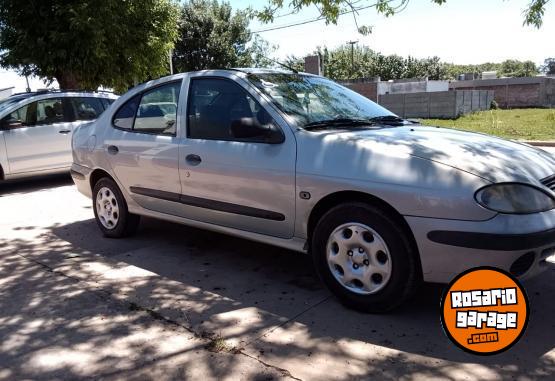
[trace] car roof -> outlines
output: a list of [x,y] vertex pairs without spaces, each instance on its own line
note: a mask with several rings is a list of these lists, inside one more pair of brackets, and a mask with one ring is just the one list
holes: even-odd
[[19,93],[14,94],[9,97],[17,97],[26,98],[34,96],[47,95],[60,96],[58,95],[66,96],[85,95],[91,97],[118,97],[110,91],[96,91],[74,90],[39,90],[39,91]]
[[117,99],[118,96],[110,92],[103,92],[105,91],[97,92],[77,91],[71,90],[44,90],[46,91],[41,91],[21,93],[17,93],[5,98],[0,101],[0,111],[3,115],[8,110],[10,112],[15,109],[24,105],[38,100],[62,97],[88,97],[110,99]]

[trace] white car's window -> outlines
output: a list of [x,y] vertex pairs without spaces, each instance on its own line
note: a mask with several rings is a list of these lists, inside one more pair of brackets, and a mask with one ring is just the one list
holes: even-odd
[[72,97],[71,102],[75,117],[77,121],[93,120],[97,118],[104,110],[101,100],[99,98],[85,97]]
[[[30,111],[30,106],[35,104],[28,104],[23,106],[6,116],[2,119],[2,125],[5,126],[10,125],[11,128],[18,128],[15,126],[25,127],[30,125],[32,120]],[[29,116],[28,114],[29,111]]]
[[190,89],[187,115],[188,119],[188,137],[194,139],[227,140],[258,142],[264,142],[264,139],[259,138],[239,139],[232,136],[231,129],[233,122],[244,118],[253,120],[262,125],[266,125],[274,123],[272,118],[249,93],[237,84],[230,80],[214,78],[193,79]]
[[37,125],[60,123],[65,121],[63,107],[61,98],[51,98],[37,101],[36,112],[37,110],[36,121]]

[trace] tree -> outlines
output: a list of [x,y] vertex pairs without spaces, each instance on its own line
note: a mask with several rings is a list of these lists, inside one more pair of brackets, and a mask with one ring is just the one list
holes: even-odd
[[123,90],[136,82],[167,74],[169,67],[168,53],[177,35],[178,10],[172,0],[80,0],[76,1],[56,0],[0,0],[0,66],[17,70],[20,74],[35,75],[51,81],[56,79],[61,89],[97,89],[100,85]]
[[528,77],[533,76],[539,74],[536,65],[531,61],[524,61],[524,62],[516,60],[507,60],[501,63],[501,70],[500,75],[510,77]]
[[[315,6],[319,9],[321,17],[328,23],[336,24],[339,17],[343,14],[352,13],[356,20],[357,11],[374,6],[378,12],[387,16],[391,16],[405,9],[410,0],[368,0],[364,1],[340,0],[291,0],[289,3],[282,0],[268,0],[267,6],[261,11],[255,12],[256,16],[263,22],[272,22],[277,11],[287,6],[293,14],[305,8]],[[531,0],[524,12],[524,24],[540,28],[543,22],[543,17],[546,6],[551,0]],[[448,0],[430,0],[439,5],[446,3]],[[364,34],[370,31],[366,26],[358,29]]]
[[263,68],[271,68],[276,66],[276,61],[270,58],[269,58],[278,48],[278,46],[271,44],[267,41],[258,35],[254,35],[254,38],[251,42],[251,44],[248,48],[251,54],[251,61],[248,65],[252,67]]
[[249,17],[246,11],[233,11],[229,3],[224,2],[220,4],[217,0],[192,0],[182,6],[179,30],[179,36],[176,43],[173,58],[174,66],[180,71],[188,71],[234,67],[257,66],[271,66],[271,60],[267,57],[277,48],[258,36],[253,39],[249,29]]
[[387,56],[372,50],[368,46],[355,47],[353,53],[353,66],[351,63],[351,48],[346,46],[342,46],[332,50],[325,48],[318,48],[317,53],[322,57],[324,64],[324,74],[333,79],[340,80],[344,80],[356,78],[369,78],[378,76],[383,80],[406,78],[427,78],[432,80],[439,79],[444,79],[447,75],[447,68],[445,64],[440,61],[439,57],[434,57],[422,59],[418,59],[410,56],[406,58],[396,55]]
[[546,60],[545,58],[544,64],[541,68],[541,71],[548,75],[555,75],[555,58],[547,58]]

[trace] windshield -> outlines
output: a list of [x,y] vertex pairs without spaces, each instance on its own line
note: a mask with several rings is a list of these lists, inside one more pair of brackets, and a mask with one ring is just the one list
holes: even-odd
[[257,88],[270,97],[275,104],[284,112],[295,120],[299,126],[303,127],[307,125],[324,121],[349,119],[358,120],[368,120],[372,118],[387,116],[395,116],[391,112],[359,94],[324,78],[299,74],[277,73],[264,73],[262,74],[251,74],[247,77]]
[[0,100],[0,112],[1,112],[13,104],[14,104],[20,101],[21,100],[26,98],[26,96],[10,96],[10,97]]

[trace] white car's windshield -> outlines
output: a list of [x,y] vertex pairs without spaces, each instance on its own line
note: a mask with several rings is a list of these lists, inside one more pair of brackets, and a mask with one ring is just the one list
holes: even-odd
[[334,121],[367,121],[372,119],[385,117],[396,118],[396,116],[386,109],[357,93],[324,78],[300,74],[278,73],[259,73],[247,76],[251,83],[271,98],[276,105],[284,112],[296,120],[297,124],[303,128],[323,122]]
[[22,95],[20,96],[13,96],[0,100],[0,112],[1,112],[12,105],[18,102],[27,97],[27,96]]

